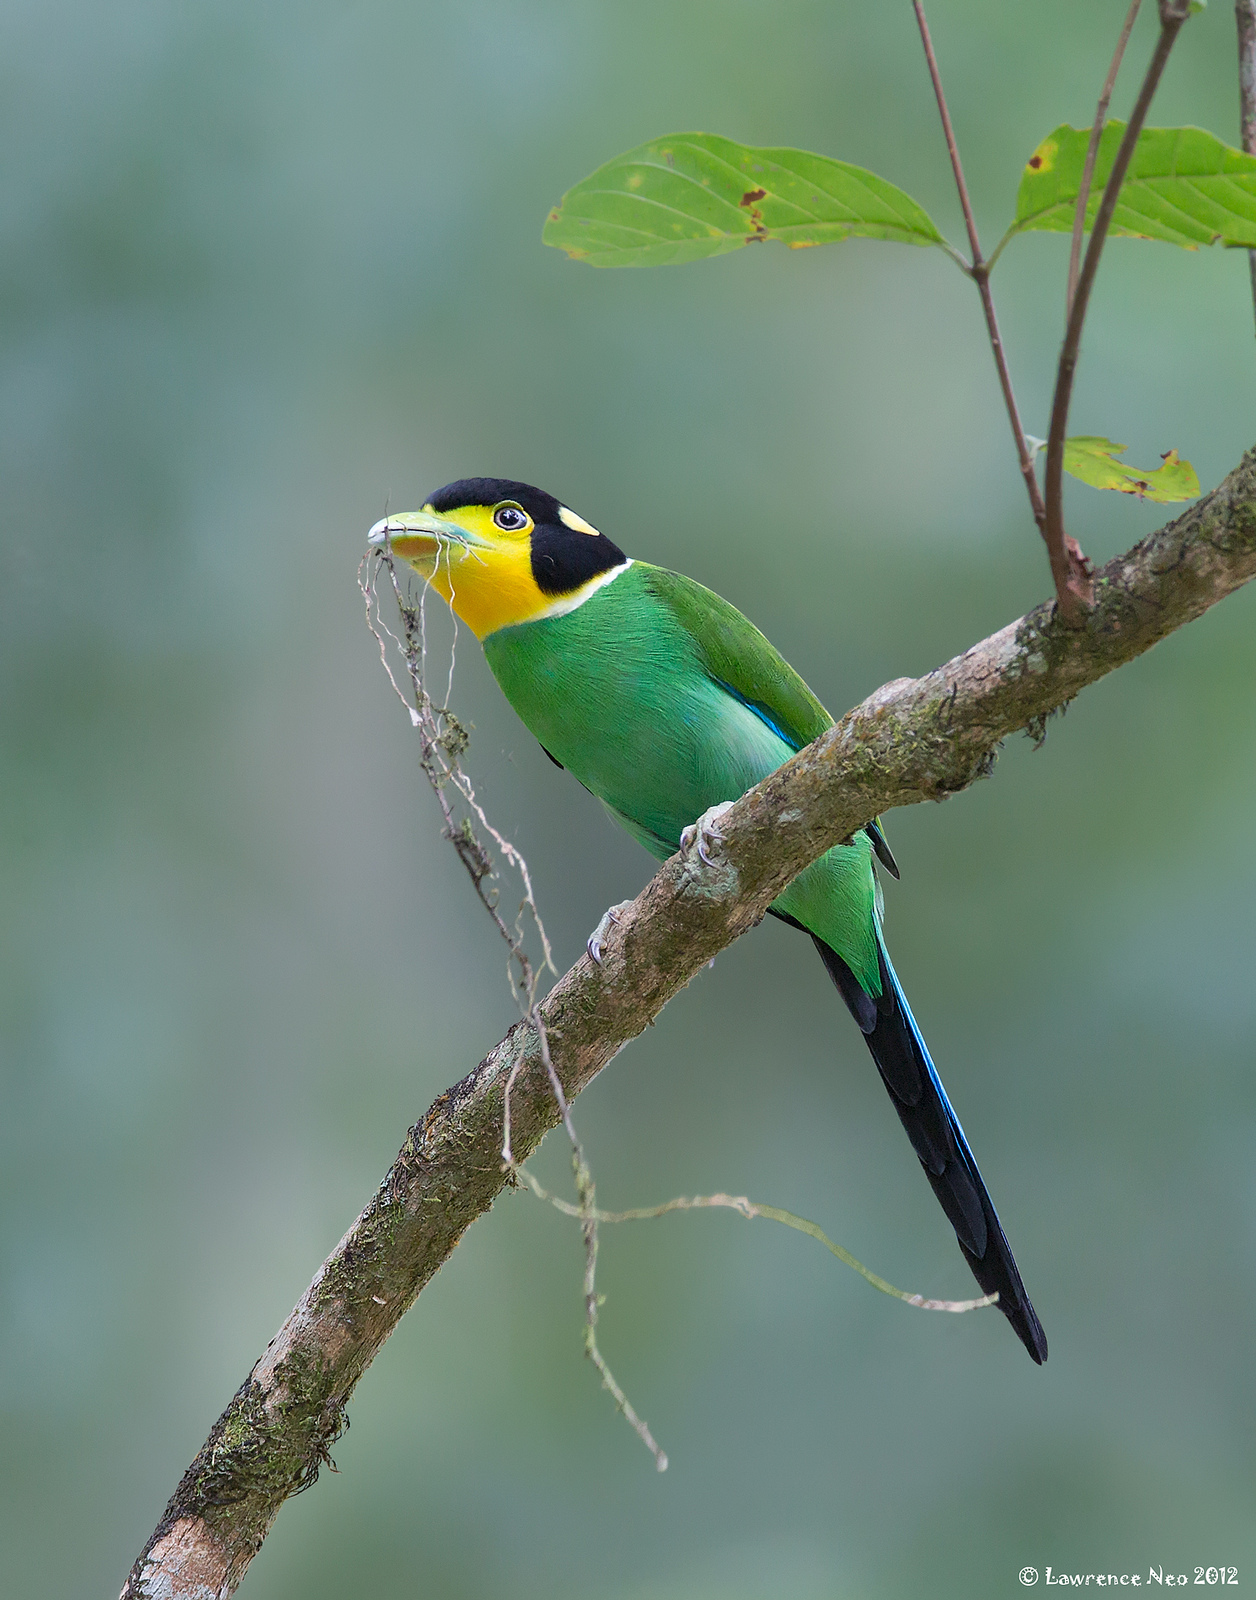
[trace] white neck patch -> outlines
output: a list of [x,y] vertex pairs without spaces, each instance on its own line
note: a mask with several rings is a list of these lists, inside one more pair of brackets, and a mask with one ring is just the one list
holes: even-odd
[[569,614],[582,605],[597,592],[613,581],[630,567],[633,563],[630,557],[621,564],[599,574],[572,593],[557,598],[552,604],[527,620],[534,621],[559,617]]

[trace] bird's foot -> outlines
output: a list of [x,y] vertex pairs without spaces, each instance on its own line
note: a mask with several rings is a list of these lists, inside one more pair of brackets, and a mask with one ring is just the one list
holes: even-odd
[[715,824],[732,808],[733,802],[720,802],[711,807],[694,823],[684,828],[680,836],[680,851],[683,856],[695,853],[705,866],[716,865],[708,851],[711,847],[720,843],[723,837]]
[[601,965],[603,951],[603,945],[612,926],[618,924],[623,912],[631,906],[632,901],[624,901],[611,906],[603,915],[596,928],[587,941],[587,951],[590,958],[595,964]]

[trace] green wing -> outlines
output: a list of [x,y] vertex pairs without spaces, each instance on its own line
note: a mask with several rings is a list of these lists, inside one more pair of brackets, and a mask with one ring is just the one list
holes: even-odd
[[730,603],[690,578],[644,563],[634,563],[644,568],[649,590],[673,615],[695,642],[704,667],[710,677],[757,714],[795,749],[800,750],[833,725],[834,719],[763,634]]
[[[693,580],[668,570],[637,562],[645,571],[647,586],[658,601],[667,606],[698,647],[700,658],[709,676],[758,715],[796,750],[800,750],[833,725],[833,718],[801,678],[760,631],[728,601]],[[900,874],[878,818],[865,827],[877,857],[895,879]]]

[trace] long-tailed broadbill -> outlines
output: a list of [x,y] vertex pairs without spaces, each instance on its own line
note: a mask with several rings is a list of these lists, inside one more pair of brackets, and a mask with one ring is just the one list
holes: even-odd
[[[450,483],[415,513],[390,516],[370,530],[372,545],[388,544],[438,591],[482,642],[488,664],[511,705],[551,759],[574,775],[660,861],[684,846],[706,854],[716,822],[708,813],[747,791],[833,724],[827,710],[763,635],[732,605],[688,577],[625,556],[610,538],[549,494],[519,481],[479,478]],[[992,1294],[1036,1363],[1046,1360],[1046,1340],[987,1191],[886,951],[874,861],[899,876],[879,823],[874,821],[801,872],[770,907],[775,915],[809,935],[864,1038],[918,1158],[984,1294]],[[605,928],[589,942],[596,960]]]

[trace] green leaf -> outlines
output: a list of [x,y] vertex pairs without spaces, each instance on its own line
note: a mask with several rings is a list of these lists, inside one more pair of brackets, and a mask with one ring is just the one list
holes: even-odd
[[[1256,248],[1256,158],[1225,144],[1204,129],[1186,128],[1144,129],[1137,142],[1127,177],[1121,191],[1110,232],[1115,235],[1159,240],[1190,248],[1218,243],[1232,247]],[[1026,165],[1019,189],[1016,220],[1011,231],[1071,231],[1090,132],[1062,124],[1039,145]],[[1087,228],[1092,223],[1126,124],[1113,120],[1103,129],[1087,210]]]
[[1127,493],[1160,504],[1191,500],[1199,497],[1201,490],[1198,478],[1191,463],[1179,459],[1176,450],[1169,450],[1162,458],[1162,465],[1153,471],[1142,471],[1115,460],[1127,447],[1101,437],[1077,436],[1065,440],[1063,466],[1068,473],[1093,487]]
[[779,240],[796,249],[860,236],[923,245],[945,244],[930,217],[904,192],[863,168],[804,151],[782,148],[752,148],[711,134],[681,133],[656,140],[611,160],[569,191],[546,219],[543,241],[595,266],[642,266],[683,263],[719,255],[756,241]]

